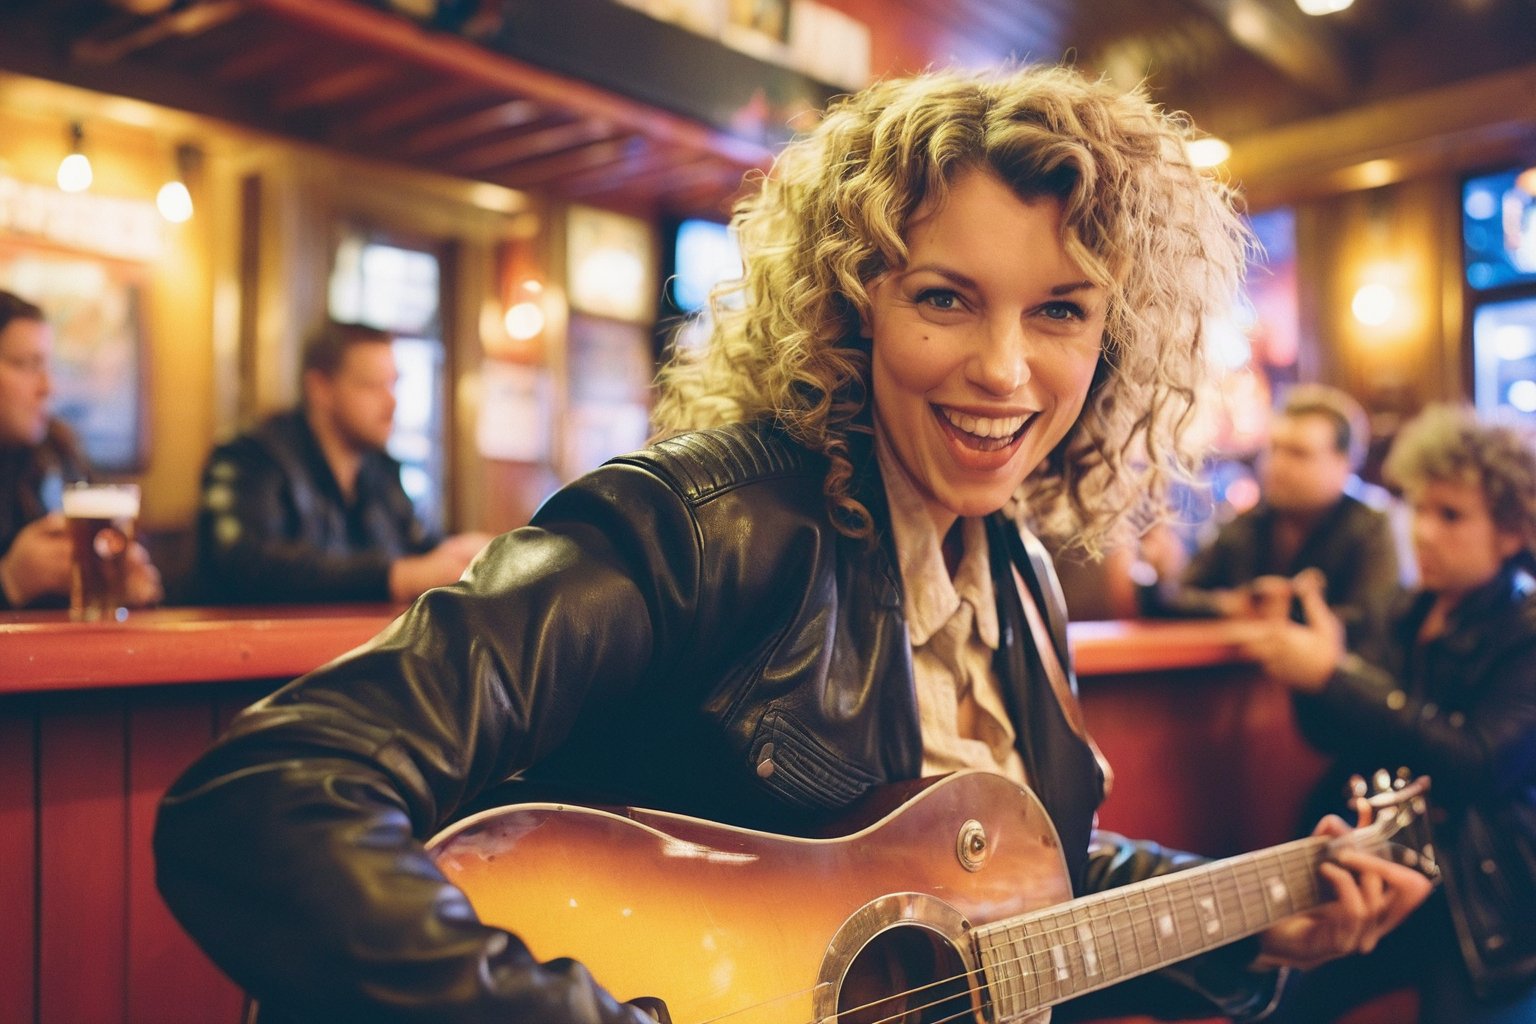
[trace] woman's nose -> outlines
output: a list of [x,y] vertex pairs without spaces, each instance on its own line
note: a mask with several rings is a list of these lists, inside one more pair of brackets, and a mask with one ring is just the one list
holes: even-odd
[[1030,343],[1019,319],[1001,318],[989,322],[970,361],[968,375],[973,383],[992,394],[1007,395],[1015,392],[1030,380]]

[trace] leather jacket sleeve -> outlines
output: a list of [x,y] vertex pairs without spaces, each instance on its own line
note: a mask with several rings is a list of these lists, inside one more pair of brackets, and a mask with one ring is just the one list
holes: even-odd
[[205,473],[199,523],[200,568],[209,599],[225,603],[389,601],[390,555],[382,551],[336,551],[292,535],[291,520],[316,512],[294,506],[293,484],[278,463],[252,449],[234,445],[215,453]]
[[161,806],[155,835],[158,881],[169,907],[215,961],[264,1005],[287,1019],[307,1021],[568,1022],[594,1024],[645,1019],[615,1004],[583,970],[566,962],[538,965],[515,937],[480,924],[462,894],[445,882],[421,844],[479,792],[534,763],[567,734],[580,709],[640,680],[687,634],[698,573],[692,543],[675,535],[692,529],[688,507],[653,476],[622,470],[602,476],[620,488],[568,488],[540,513],[545,521],[563,520],[558,531],[527,527],[494,541],[459,584],[429,592],[373,642],[284,689],[239,716],[227,734],[172,787]]
[[1511,785],[1531,785],[1531,780],[1501,767],[1520,741],[1536,736],[1536,643],[1528,642],[1502,651],[1497,663],[1484,667],[1479,697],[1463,712],[1447,714],[1425,697],[1410,695],[1390,671],[1349,655],[1319,695],[1297,696],[1298,718],[1310,740],[1329,752],[1368,755],[1375,751],[1384,764],[1405,764],[1432,777],[1435,803],[1463,805],[1486,793],[1506,796]]

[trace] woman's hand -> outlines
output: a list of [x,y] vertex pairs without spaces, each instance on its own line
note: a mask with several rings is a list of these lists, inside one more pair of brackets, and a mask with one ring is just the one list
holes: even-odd
[[[1383,936],[1399,924],[1426,899],[1432,889],[1431,881],[1416,870],[1342,844],[1335,861],[1322,864],[1321,872],[1332,889],[1335,898],[1308,912],[1288,917],[1261,934],[1261,953],[1256,966],[1288,966],[1306,969],[1344,955],[1371,952]],[[1315,835],[1345,835],[1350,830],[1343,820],[1330,814],[1313,830]],[[1366,824],[1370,812],[1362,809],[1362,824]]]
[[1342,623],[1327,605],[1324,595],[1324,581],[1320,573],[1308,569],[1291,581],[1291,590],[1300,600],[1305,622],[1298,624],[1287,618],[1268,618],[1255,623],[1253,630],[1239,646],[1243,654],[1259,663],[1268,676],[1294,689],[1306,692],[1321,691],[1345,656],[1345,631]]

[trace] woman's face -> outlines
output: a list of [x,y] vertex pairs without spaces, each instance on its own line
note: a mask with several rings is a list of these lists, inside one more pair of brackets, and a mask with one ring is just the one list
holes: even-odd
[[50,328],[43,322],[26,319],[13,319],[0,332],[0,443],[16,445],[36,445],[42,441],[47,432],[52,384],[49,366],[52,345]]
[[1412,512],[1413,540],[1423,588],[1455,599],[1490,581],[1509,557],[1519,550],[1521,541],[1518,536],[1499,529],[1491,518],[1482,488],[1476,484],[1457,481],[1428,481],[1409,491],[1408,498]]
[[941,536],[957,517],[983,515],[999,509],[1074,424],[1085,400],[1099,358],[1107,298],[1065,251],[1061,238],[1062,203],[1053,197],[1024,202],[990,171],[969,169],[957,177],[942,207],[921,207],[905,231],[910,261],[876,278],[870,285],[871,312],[865,333],[872,337],[872,391],[876,426],[925,501]]

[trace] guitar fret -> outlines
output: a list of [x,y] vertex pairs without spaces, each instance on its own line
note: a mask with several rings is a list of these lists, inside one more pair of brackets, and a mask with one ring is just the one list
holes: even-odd
[[1010,927],[1005,932],[1005,942],[996,945],[984,944],[980,950],[984,977],[994,1005],[1005,1007],[1023,1006],[1025,997],[1023,990],[1024,978],[1024,969],[1015,954],[1016,939],[1013,934],[1018,928]]
[[[1130,930],[1135,958],[1135,970],[1139,972],[1149,963],[1156,961],[1155,935],[1151,936],[1144,935],[1149,930],[1144,926],[1137,926],[1133,924]],[[1145,892],[1136,894],[1140,904],[1138,908],[1132,906],[1132,897],[1128,894],[1122,894],[1121,899],[1126,911],[1127,918],[1133,922],[1137,920],[1146,921],[1150,920],[1150,903],[1147,894]],[[1144,940],[1149,937],[1153,940],[1152,956],[1148,955]]]
[[1025,942],[1030,954],[1030,961],[1039,983],[1040,992],[1044,1002],[1049,1003],[1056,1001],[1061,992],[1059,981],[1056,977],[1047,946],[1040,934],[1032,930],[1025,936]]
[[1208,864],[1124,888],[1107,890],[976,932],[998,1019],[1008,1019],[1206,951],[1262,929],[1281,918],[1317,905],[1326,895],[1317,878],[1317,869],[1327,854],[1327,840],[1315,838]]

